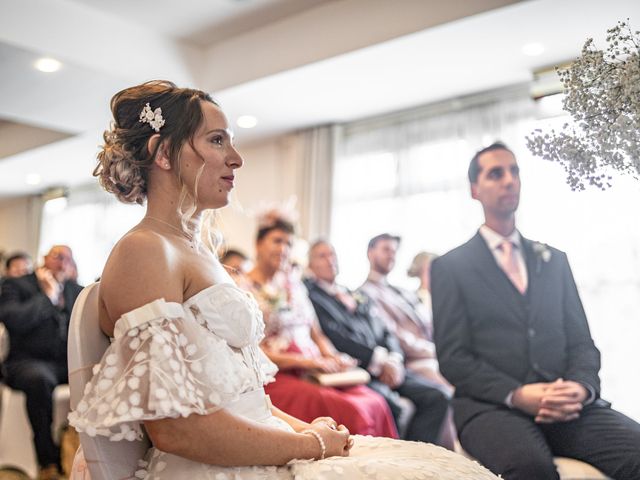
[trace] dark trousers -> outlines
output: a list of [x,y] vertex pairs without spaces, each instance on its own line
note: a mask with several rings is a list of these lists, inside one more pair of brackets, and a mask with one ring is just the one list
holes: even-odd
[[548,424],[536,424],[532,418],[518,411],[505,408],[483,412],[469,420],[458,433],[460,442],[464,449],[486,467],[506,480],[558,480],[559,476],[553,464],[553,456],[560,456],[578,459],[590,464],[615,480],[640,480],[640,425],[622,414],[605,406],[592,405],[585,407],[578,420]]
[[60,456],[58,447],[54,444],[51,433],[52,415],[52,399],[53,391],[57,385],[67,383],[68,378],[66,365],[60,365],[53,362],[30,359],[12,361],[6,364],[7,383],[11,388],[22,391],[26,394],[28,415],[34,435],[34,442],[39,464],[45,466],[52,464],[59,464]]
[[407,370],[405,380],[398,388],[393,390],[381,382],[374,380],[368,385],[382,395],[387,401],[396,421],[401,411],[401,406],[398,402],[398,395],[405,397],[412,401],[416,408],[415,414],[410,422],[405,436],[407,440],[420,441],[432,443],[436,443],[439,438],[450,400],[449,395],[437,384],[421,377]]

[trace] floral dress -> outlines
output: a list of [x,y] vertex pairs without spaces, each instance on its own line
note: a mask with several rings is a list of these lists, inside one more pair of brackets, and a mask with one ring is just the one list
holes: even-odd
[[[86,386],[83,398],[69,417],[71,425],[91,436],[101,435],[118,442],[132,441],[143,437],[142,421],[155,419],[185,417],[194,413],[202,415],[224,408],[234,414],[284,430],[291,430],[290,426],[271,414],[268,398],[263,391],[264,384],[272,380],[276,369],[259,348],[264,326],[257,304],[250,295],[231,284],[218,284],[205,289],[182,304],[169,302],[159,299],[125,314],[116,322],[113,341],[94,370],[94,376]],[[188,479],[193,480],[322,479],[389,479],[406,478],[451,480],[455,479],[496,480],[495,476],[477,464],[444,449],[432,445],[379,438],[357,436],[350,457],[333,457],[320,461],[298,460],[284,466],[222,467],[195,462],[151,447],[132,477],[150,480]],[[86,472],[73,471],[71,479],[87,478]]]

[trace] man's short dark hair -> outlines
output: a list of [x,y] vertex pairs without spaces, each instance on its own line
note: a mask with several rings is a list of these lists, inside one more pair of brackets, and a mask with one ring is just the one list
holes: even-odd
[[7,271],[10,267],[10,266],[13,261],[22,259],[26,260],[30,260],[32,258],[25,252],[15,252],[13,253],[7,257],[5,264]]
[[223,254],[220,260],[220,262],[224,264],[228,259],[234,256],[236,256],[240,257],[243,261],[248,259],[247,255],[246,255],[242,252],[239,250],[230,248]]
[[469,182],[473,184],[477,182],[478,176],[480,172],[479,157],[485,153],[497,150],[504,150],[510,153],[515,157],[515,155],[503,142],[497,141],[475,153],[469,165],[468,174]]
[[269,233],[275,230],[279,230],[291,235],[295,235],[295,226],[290,222],[286,220],[281,219],[277,219],[270,224],[259,229],[256,236],[256,241],[260,241]]
[[392,240],[399,244],[401,241],[401,237],[399,236],[392,235],[388,233],[383,233],[378,235],[377,235],[370,239],[368,245],[367,251],[368,249],[368,251],[374,248],[379,241],[386,240]]

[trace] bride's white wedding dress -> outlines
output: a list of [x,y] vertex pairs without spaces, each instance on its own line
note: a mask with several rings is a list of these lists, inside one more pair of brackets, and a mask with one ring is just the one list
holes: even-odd
[[[210,413],[222,408],[238,415],[285,430],[292,430],[288,424],[272,415],[262,387],[273,378],[277,368],[259,349],[264,327],[261,314],[253,297],[232,284],[218,284],[205,289],[182,304],[157,300],[124,315],[116,322],[113,341],[94,371],[94,375],[75,411],[70,414],[70,422],[77,430],[92,435],[104,435],[115,441],[130,441],[143,436],[142,421],[147,420]],[[201,480],[248,479],[368,479],[497,480],[495,476],[479,465],[445,449],[429,444],[370,437],[355,436],[355,444],[349,457],[333,457],[321,461],[297,460],[280,467],[220,467],[196,462],[151,448],[136,474],[137,478],[172,480],[177,479]]]

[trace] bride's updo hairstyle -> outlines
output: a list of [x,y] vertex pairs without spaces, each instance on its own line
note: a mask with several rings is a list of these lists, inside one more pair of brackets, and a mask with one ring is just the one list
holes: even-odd
[[[147,194],[149,172],[158,150],[163,142],[167,141],[169,157],[172,167],[180,177],[179,157],[183,145],[187,142],[193,147],[193,137],[203,118],[200,102],[207,101],[217,105],[207,93],[195,89],[179,88],[170,81],[151,81],[121,91],[114,95],[110,103],[113,116],[111,128],[103,133],[104,144],[97,156],[98,164],[93,172],[104,189],[113,194],[122,202],[143,204]],[[151,110],[161,109],[161,118],[165,121],[161,125],[140,121],[141,114],[148,103]],[[148,147],[149,139],[156,134],[161,136],[153,151],[149,154]]]

